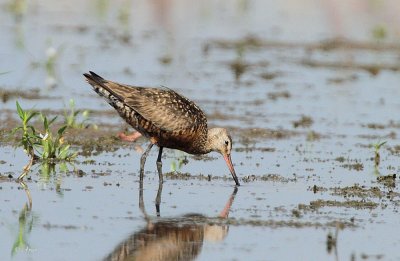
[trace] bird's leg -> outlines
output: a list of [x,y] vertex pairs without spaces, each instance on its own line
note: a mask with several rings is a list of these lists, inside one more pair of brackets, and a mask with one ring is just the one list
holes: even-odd
[[162,162],[161,159],[163,147],[160,147],[158,156],[156,164],[157,164],[157,168],[159,177],[159,186],[156,198],[156,209],[157,215],[159,218],[160,214],[160,210],[161,196],[163,184],[162,166]]
[[122,132],[118,134],[118,136],[121,140],[126,141],[133,142],[137,140],[138,138],[142,136],[142,134],[140,132],[136,131],[131,134],[127,135],[126,134]]
[[144,167],[146,159],[151,149],[154,144],[152,143],[150,143],[145,152],[142,154],[140,162],[140,181],[143,182],[144,174]]
[[157,194],[155,202],[156,204],[156,209],[157,217],[160,217],[160,210],[161,196],[162,192],[163,184],[162,182],[159,182],[159,185]]
[[139,207],[145,217],[147,216],[147,214],[145,210],[144,204],[143,193],[143,180],[140,181],[139,192]]
[[158,156],[156,164],[157,164],[157,168],[159,177],[159,183],[163,183],[162,167],[162,163],[161,159],[163,147],[160,147]]

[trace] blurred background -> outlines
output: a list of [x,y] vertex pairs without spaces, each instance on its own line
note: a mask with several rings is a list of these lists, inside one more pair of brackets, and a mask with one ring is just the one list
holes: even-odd
[[[11,72],[2,76],[1,82],[9,88],[38,88],[59,86],[58,92],[64,97],[85,93],[82,89],[81,73],[90,69],[114,78],[139,84],[156,85],[165,84],[179,88],[192,84],[193,78],[204,78],[202,68],[208,61],[216,59],[221,61],[225,59],[221,53],[210,53],[211,58],[204,57],[209,45],[216,40],[226,40],[233,41],[250,37],[276,43],[275,49],[281,43],[301,47],[305,44],[340,38],[352,41],[372,43],[398,43],[400,36],[400,6],[396,0],[367,0],[331,1],[327,0],[275,1],[250,0],[210,1],[159,0],[143,1],[122,0],[62,1],[31,1],[21,0],[7,1],[1,3],[0,30],[1,34],[0,51],[0,72]],[[198,85],[211,84],[206,82]]]

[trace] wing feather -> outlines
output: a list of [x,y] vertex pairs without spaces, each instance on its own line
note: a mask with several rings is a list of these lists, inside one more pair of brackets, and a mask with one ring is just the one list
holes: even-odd
[[[91,71],[90,74],[84,74],[88,81],[91,85],[106,89],[109,93],[124,104],[132,109],[140,115],[146,121],[146,123],[141,120],[142,124],[149,124],[153,125],[160,130],[173,136],[180,136],[181,140],[186,135],[188,140],[192,139],[192,136],[199,132],[206,132],[207,128],[207,120],[203,111],[193,102],[174,91],[166,87],[160,88],[150,88],[127,85],[107,80],[98,75]],[[136,126],[143,128],[145,126]]]
[[169,132],[183,132],[191,130],[192,132],[197,130],[198,128],[207,126],[207,120],[202,110],[193,102],[172,90],[168,89],[142,88],[139,95],[136,93],[132,93],[124,99],[123,103],[132,108],[140,114],[146,119],[162,130]]

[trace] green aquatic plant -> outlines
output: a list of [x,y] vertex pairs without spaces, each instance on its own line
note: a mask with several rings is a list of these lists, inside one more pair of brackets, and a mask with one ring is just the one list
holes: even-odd
[[[89,127],[89,124],[87,124],[89,118],[89,114],[90,114],[89,110],[76,110],[75,106],[75,102],[74,99],[70,99],[69,104],[69,110],[65,109],[64,112],[64,124],[70,128],[73,128],[80,129]],[[98,127],[94,125],[93,125],[96,129]]]
[[55,135],[51,132],[50,127],[54,122],[57,118],[57,116],[53,118],[49,121],[45,115],[41,115],[43,122],[44,134],[39,134],[40,140],[40,146],[36,147],[40,158],[44,160],[69,160],[75,157],[77,153],[70,153],[70,145],[64,142],[64,133],[68,126],[64,125],[57,130],[57,134]]
[[44,60],[39,60],[41,61],[36,60],[31,62],[31,70],[44,70],[46,75],[45,84],[48,89],[52,89],[56,87],[61,83],[58,71],[59,58],[60,58],[63,50],[63,46],[56,47],[52,45],[51,40],[48,40],[48,46],[44,53],[45,57]]
[[105,21],[107,17],[107,15],[109,11],[110,4],[110,0],[96,0],[95,2],[95,6],[94,10],[95,10],[97,16],[103,21]]
[[374,158],[375,166],[378,166],[380,163],[380,149],[383,145],[387,143],[387,141],[382,142],[378,141],[377,143],[372,144],[372,145],[374,149],[374,154],[375,154]]
[[38,137],[37,133],[35,129],[31,124],[30,126],[30,121],[36,116],[38,115],[38,112],[32,111],[27,111],[23,110],[17,100],[16,104],[17,110],[18,115],[21,120],[21,125],[13,129],[12,133],[15,133],[19,131],[22,131],[22,136],[19,142],[20,145],[24,148],[24,152],[28,154],[31,157],[32,161],[35,159],[35,155],[34,148],[37,143]]
[[382,41],[386,38],[387,38],[388,33],[387,30],[387,26],[382,24],[378,24],[380,25],[376,25],[372,30],[372,35],[374,39],[378,41]]
[[11,0],[9,3],[8,8],[9,12],[13,14],[16,21],[20,21],[24,17],[27,12],[28,6],[28,4],[26,0]]
[[234,74],[236,82],[237,81],[238,82],[243,74],[245,73],[249,66],[244,60],[245,46],[243,45],[238,45],[236,48],[236,59],[232,62],[230,64],[230,68]]
[[56,116],[49,121],[45,115],[40,114],[43,124],[43,130],[44,134],[40,133],[30,122],[40,113],[32,111],[24,111],[17,101],[16,104],[17,108],[17,112],[21,120],[21,125],[13,129],[13,133],[22,132],[22,135],[20,139],[19,144],[24,148],[24,152],[30,157],[30,161],[24,168],[23,172],[18,179],[22,179],[28,172],[35,161],[39,160],[53,163],[57,161],[69,161],[76,157],[77,153],[72,153],[70,150],[70,145],[64,142],[64,133],[68,126],[64,125],[58,129],[56,134],[53,134],[50,128],[57,118]]
[[46,81],[46,86],[49,88],[53,88],[57,86],[57,79],[56,68],[58,56],[58,51],[55,47],[51,46],[47,48],[46,53],[46,59],[44,64],[46,71],[47,76]]
[[182,152],[178,152],[177,151],[178,155],[177,159],[172,161],[170,167],[171,171],[173,172],[177,171],[181,169],[184,164],[185,166],[188,162],[186,155]]

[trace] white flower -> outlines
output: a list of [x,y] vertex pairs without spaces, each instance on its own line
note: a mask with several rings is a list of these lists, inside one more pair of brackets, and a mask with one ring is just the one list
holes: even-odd
[[52,59],[56,57],[57,53],[57,50],[53,47],[49,47],[46,51],[46,55],[48,59]]
[[41,139],[42,137],[42,140],[46,140],[48,137],[49,136],[47,132],[45,135],[44,135],[40,133],[39,135]]

